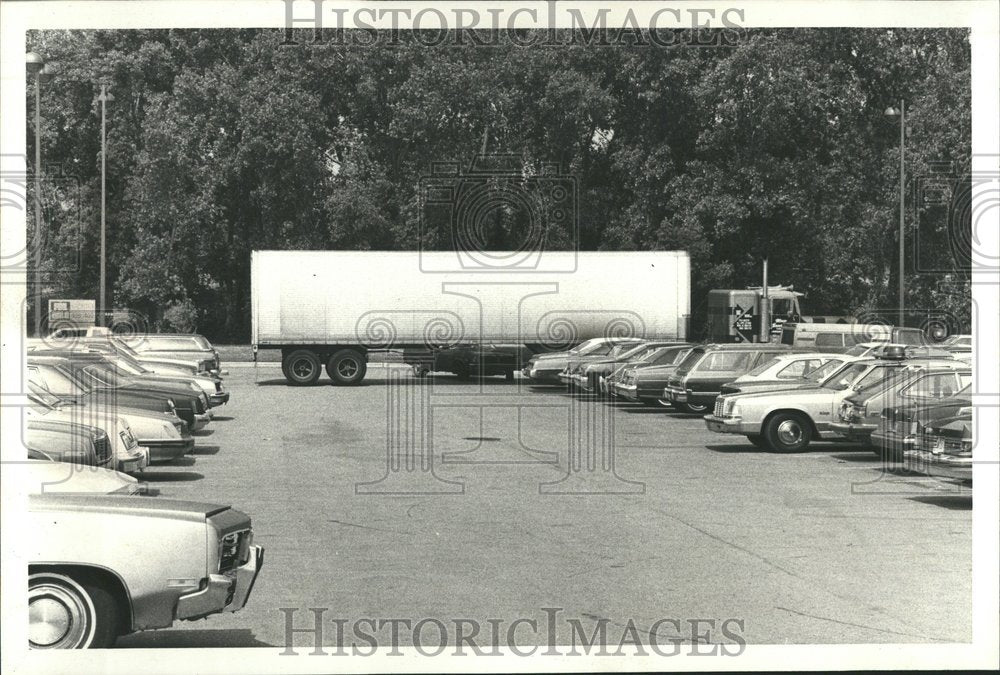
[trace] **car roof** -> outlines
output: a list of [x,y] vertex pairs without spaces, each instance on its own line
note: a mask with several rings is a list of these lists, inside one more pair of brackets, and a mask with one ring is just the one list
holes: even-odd
[[772,343],[706,343],[708,344],[697,345],[693,348],[708,351],[729,350],[734,351],[757,350],[770,350],[791,353],[799,353],[787,345]]

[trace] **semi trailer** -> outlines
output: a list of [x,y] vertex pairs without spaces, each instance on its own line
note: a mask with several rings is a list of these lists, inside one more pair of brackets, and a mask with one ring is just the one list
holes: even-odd
[[546,265],[506,264],[512,260],[525,260],[515,252],[479,252],[477,265],[455,264],[456,252],[398,251],[253,251],[251,265],[252,347],[255,359],[261,349],[281,349],[283,374],[294,385],[316,384],[324,368],[335,384],[356,385],[365,378],[369,353],[396,351],[416,367],[426,367],[427,355],[464,345],[521,344],[533,352],[567,348],[589,338],[612,336],[686,340],[690,309],[690,261],[686,251],[544,252]]

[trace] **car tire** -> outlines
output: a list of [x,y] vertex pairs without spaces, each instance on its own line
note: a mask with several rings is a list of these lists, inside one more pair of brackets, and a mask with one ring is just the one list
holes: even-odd
[[684,412],[690,414],[702,415],[707,413],[709,409],[708,405],[685,403],[681,403],[677,406]]
[[52,572],[42,572],[28,575],[29,647],[35,649],[70,649],[105,648],[113,646],[118,635],[119,619],[119,607],[114,596],[102,585],[75,579],[68,575]]
[[763,436],[770,448],[780,452],[799,452],[808,447],[812,437],[812,428],[810,420],[801,413],[789,412],[787,413],[777,413],[770,418],[765,425]]
[[756,447],[760,449],[769,449],[769,447],[766,440],[763,436],[755,434],[747,434],[746,437],[751,444]]
[[289,382],[296,386],[306,386],[315,384],[321,374],[321,365],[318,356],[312,351],[303,349],[291,352],[283,362],[283,369]]
[[367,362],[364,354],[354,349],[341,349],[334,353],[328,360],[326,364],[326,373],[335,384],[345,386],[357,385],[364,379],[367,368]]

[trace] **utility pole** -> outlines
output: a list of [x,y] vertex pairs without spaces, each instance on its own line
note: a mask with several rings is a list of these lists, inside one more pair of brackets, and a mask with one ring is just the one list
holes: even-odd
[[899,217],[900,221],[899,228],[899,288],[898,293],[899,327],[904,326],[905,309],[904,304],[905,280],[904,276],[905,264],[904,252],[905,248],[905,143],[905,98],[900,103],[900,194]]
[[101,104],[101,211],[100,234],[100,277],[99,300],[99,311],[96,324],[103,327],[106,322],[106,149],[106,103],[115,99],[108,93],[106,84],[102,84],[100,94],[98,98]]
[[759,338],[761,342],[770,342],[770,312],[768,280],[768,259],[766,256],[763,261],[763,272],[762,297],[760,315],[760,321],[761,325]]

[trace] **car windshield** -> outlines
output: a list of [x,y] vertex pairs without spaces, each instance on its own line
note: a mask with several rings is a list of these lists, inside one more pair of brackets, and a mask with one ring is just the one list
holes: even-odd
[[692,350],[679,364],[677,370],[680,371],[685,371],[689,370],[704,356],[705,352],[700,350]]
[[869,367],[869,363],[865,362],[863,363],[851,363],[844,366],[830,375],[826,380],[822,381],[821,386],[828,389],[837,390],[842,390],[847,388]]
[[595,349],[603,343],[603,340],[595,338],[585,341],[569,351],[570,354],[577,355],[584,355]]
[[642,360],[655,352],[658,348],[640,344],[641,345],[631,345],[630,349],[621,355],[623,359],[636,360]]
[[74,369],[81,374],[85,381],[95,386],[118,386],[122,378],[114,369],[105,364],[92,363],[82,367],[75,365]]
[[852,347],[844,352],[846,356],[864,356],[871,350],[871,346],[865,346],[864,344],[860,344]]
[[118,349],[125,353],[134,358],[138,356],[138,352],[131,347],[124,338],[118,338],[114,340],[114,346]]
[[609,353],[608,356],[612,358],[619,358],[636,348],[636,345],[629,343],[624,344],[620,344],[613,347]]

